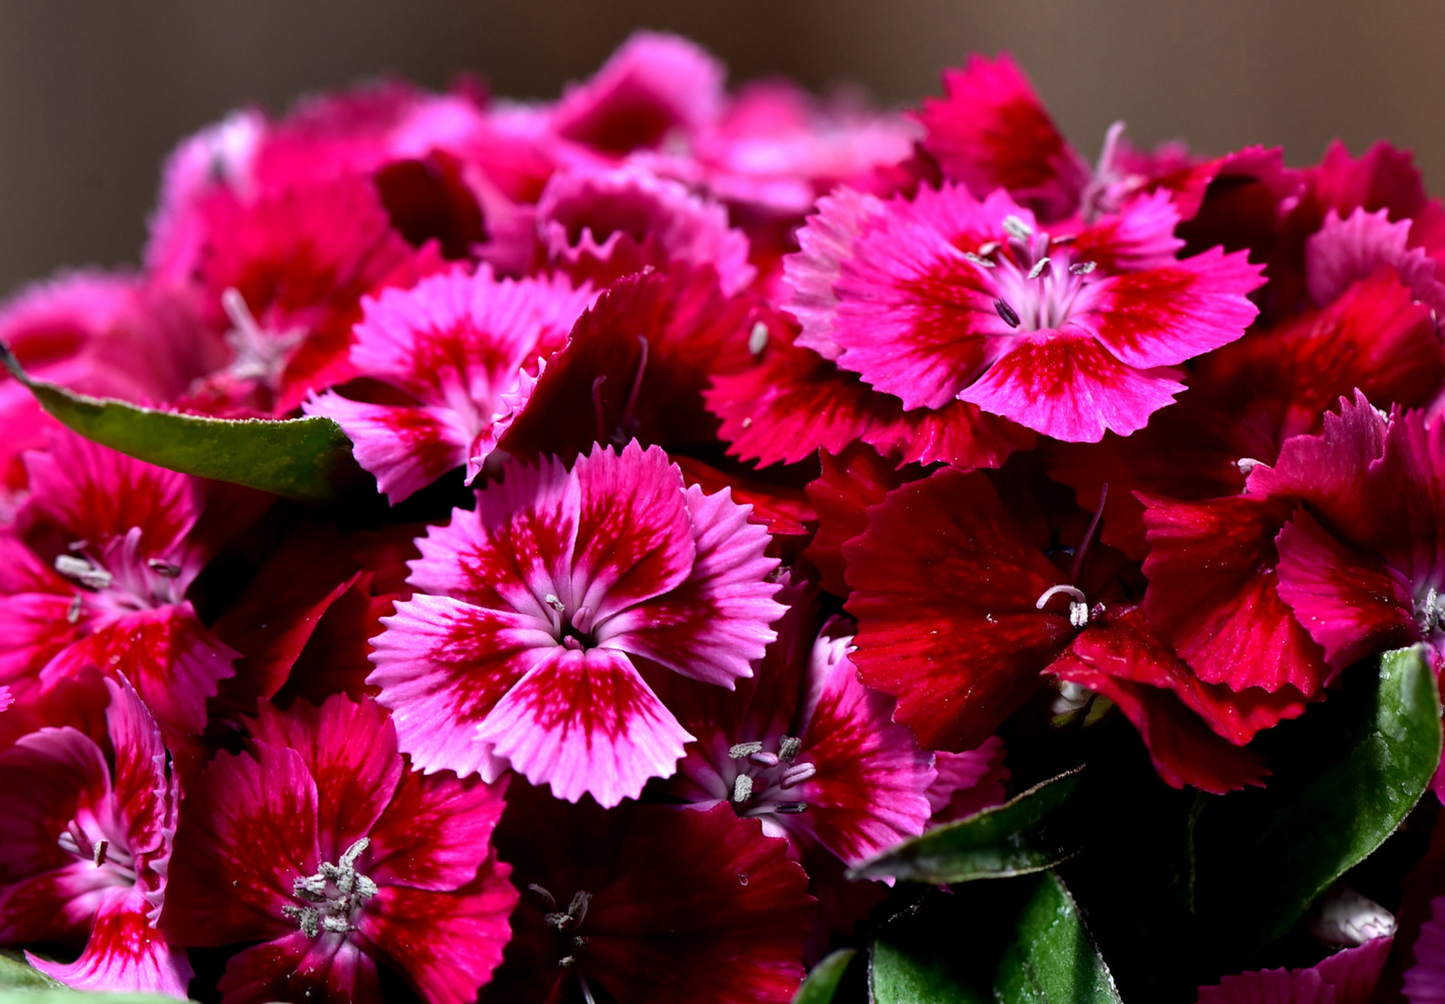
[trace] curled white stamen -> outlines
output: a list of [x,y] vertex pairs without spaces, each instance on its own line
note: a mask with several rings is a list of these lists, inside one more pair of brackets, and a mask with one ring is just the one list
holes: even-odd
[[1003,228],[1010,236],[1022,241],[1033,235],[1034,231],[1025,221],[1014,215],[1010,214],[1005,217],[1002,223]]
[[728,756],[733,759],[742,759],[762,750],[762,743],[758,741],[739,743],[731,746],[728,752]]
[[559,613],[565,613],[566,608],[564,603],[555,595],[549,593],[544,596],[544,602],[553,609]]
[[796,757],[801,748],[802,744],[800,738],[790,737],[784,736],[779,743],[779,757],[783,760],[790,762]]
[[751,797],[753,790],[753,779],[750,775],[740,774],[735,779],[732,797],[732,801],[739,804],[745,802]]
[[992,269],[996,267],[995,263],[980,255],[973,252],[964,252],[965,259],[981,267],[988,269]]
[[748,341],[748,349],[751,355],[760,355],[768,345],[769,331],[765,322],[759,321],[752,326]]
[[1044,275],[1051,270],[1051,261],[1049,257],[1045,256],[1035,263],[1029,272],[1027,278],[1031,280],[1037,279]]
[[1002,246],[1000,242],[995,240],[986,242],[979,247],[976,253],[980,256],[987,257],[992,255]]
[[1252,472],[1255,467],[1260,466],[1262,462],[1252,458],[1241,458],[1236,461],[1236,466],[1242,475],[1248,476]]
[[1098,264],[1093,261],[1082,261],[1070,265],[1070,272],[1075,275],[1081,276],[1089,274],[1096,270]]
[[1085,594],[1075,586],[1067,584],[1061,584],[1050,587],[1036,600],[1036,609],[1042,610],[1053,597],[1061,593],[1070,596],[1076,603],[1086,604],[1087,600]]

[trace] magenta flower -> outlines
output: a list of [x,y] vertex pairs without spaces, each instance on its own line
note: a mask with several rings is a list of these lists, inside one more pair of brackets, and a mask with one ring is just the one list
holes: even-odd
[[301,701],[284,714],[264,703],[242,754],[222,753],[197,776],[182,811],[162,927],[175,942],[197,947],[260,941],[231,959],[219,984],[225,1004],[288,1000],[381,1002],[378,967],[384,965],[405,980],[428,1004],[465,1004],[490,977],[509,935],[507,919],[518,897],[506,880],[511,869],[497,861],[489,841],[502,810],[501,786],[411,772],[398,752],[395,731],[385,713],[370,699],[357,704],[338,694],[317,708]]
[[423,557],[410,563],[416,595],[401,603],[374,644],[376,670],[367,681],[381,688],[378,701],[393,709],[401,746],[422,770],[450,769],[495,779],[508,765],[568,801],[589,793],[605,806],[639,794],[647,779],[671,774],[690,736],[638,671],[670,671],[723,688],[752,675],[752,665],[776,634],[767,626],[784,612],[767,577],[777,561],[763,556],[769,537],[725,491],[711,496],[684,486],[682,475],[660,448],[643,449],[634,441],[619,453],[599,446],[568,470],[557,460],[505,466],[504,480],[478,491],[476,511],[454,510],[452,521],[417,541]]
[[[1298,969],[1272,969],[1224,977],[1218,985],[1199,987],[1198,1004],[1368,1004],[1390,953],[1393,937],[1378,937],[1357,946],[1344,949],[1309,967]],[[1423,1004],[1441,999],[1428,993],[1411,997],[1407,982],[1407,996],[1412,1004]]]
[[392,386],[412,399],[410,404],[365,403],[330,392],[306,402],[305,412],[334,418],[353,442],[358,463],[377,478],[378,485],[394,504],[465,463],[470,484],[507,426],[524,384],[524,370],[562,345],[569,329],[593,296],[589,289],[574,290],[566,280],[498,280],[485,264],[471,275],[461,266],[426,279],[410,289],[390,289],[362,302],[363,317],[354,328],[350,362],[358,373]]
[[609,999],[644,1004],[762,1004],[790,1002],[803,975],[802,957],[812,899],[804,870],[788,857],[786,841],[766,836],[757,820],[737,818],[725,805],[701,811],[631,802],[606,811],[586,801],[574,806],[549,797],[546,791],[516,784],[509,790],[507,812],[496,834],[498,853],[514,867],[515,884],[526,890],[512,918],[514,935],[493,983],[482,992],[484,1004],[528,1004]]
[[1404,975],[1403,996],[1411,1004],[1442,1004],[1445,1000],[1445,895],[1430,900],[1430,917],[1421,925],[1417,939],[1412,947],[1414,963]]
[[921,751],[908,730],[891,722],[892,699],[863,685],[848,654],[853,639],[837,619],[817,633],[816,590],[790,585],[782,595],[789,603],[788,613],[777,623],[778,639],[769,648],[754,679],[730,692],[680,683],[667,693],[683,724],[698,736],[672,778],[660,790],[703,808],[729,803],[740,816],[760,819],[769,835],[787,836],[805,848],[818,844],[850,866],[857,864],[922,831],[932,812],[927,793],[936,778],[932,755]]
[[1260,268],[1249,264],[1243,251],[1227,255],[1217,248],[1184,260],[1173,257],[1183,243],[1172,235],[1179,214],[1165,193],[1140,198],[1085,228],[1054,236],[1039,230],[1032,215],[1000,191],[980,202],[959,185],[946,185],[938,191],[923,188],[913,200],[882,203],[842,228],[832,244],[844,252],[840,261],[816,246],[794,272],[794,282],[812,293],[812,309],[827,308],[820,289],[830,284],[836,306],[829,324],[813,318],[808,340],[834,342],[837,366],[857,373],[876,390],[900,397],[904,409],[941,408],[958,399],[1060,440],[1095,442],[1109,429],[1125,435],[1143,427],[1152,413],[1171,403],[1183,387],[1171,367],[1239,338],[1258,311],[1244,295],[1261,283]]
[[5,806],[4,840],[0,842],[0,944],[52,941],[84,944],[83,953],[72,963],[49,962],[29,955],[32,965],[69,986],[92,991],[155,993],[185,999],[192,971],[183,950],[176,949],[154,927],[165,896],[179,794],[157,723],[126,682],[104,681],[111,700],[105,718],[111,756],[89,736],[72,727],[46,728],[23,737],[0,755],[0,803]]
[[214,637],[200,621],[185,593],[219,540],[217,525],[199,529],[202,505],[197,482],[187,476],[143,463],[65,431],[52,434],[49,450],[25,455],[31,493],[13,533],[0,533],[0,549],[8,569],[0,576],[0,679],[48,688],[95,665],[108,675],[123,671],[161,722],[197,735],[206,724],[205,700],[216,693],[218,680],[231,675],[237,653]]

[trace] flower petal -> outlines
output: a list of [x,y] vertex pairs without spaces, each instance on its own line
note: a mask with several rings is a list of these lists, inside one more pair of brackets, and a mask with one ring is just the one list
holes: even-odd
[[649,778],[670,775],[692,739],[642,679],[624,653],[601,648],[572,651],[557,646],[505,695],[476,729],[476,739],[491,744],[491,755],[506,760],[534,785],[549,784],[557,797],[573,802],[588,792],[603,806],[614,806],[625,798],[636,798]]
[[376,478],[377,485],[393,505],[402,501],[468,460],[472,440],[449,409],[373,404],[354,401],[333,392],[328,392],[304,403],[305,414],[332,418],[353,443],[353,453],[361,467]]
[[230,959],[216,988],[222,992],[222,1004],[263,1004],[276,1001],[344,1001],[350,1004],[384,1004],[374,960],[347,936],[330,933],[314,938],[299,931],[247,948]]
[[404,886],[415,889],[451,891],[471,883],[490,851],[490,837],[502,813],[505,781],[490,785],[475,777],[461,779],[445,774],[424,775],[417,771],[405,771],[386,809],[370,830],[368,876],[382,886]]
[[30,963],[37,969],[73,989],[96,993],[154,994],[188,1000],[187,990],[193,971],[185,952],[168,944],[148,921],[149,904],[139,887],[128,892],[108,897],[97,914],[83,953],[73,963],[61,964],[29,955]]

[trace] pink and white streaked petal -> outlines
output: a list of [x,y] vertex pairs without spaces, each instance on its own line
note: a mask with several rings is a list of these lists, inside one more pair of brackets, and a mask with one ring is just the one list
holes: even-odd
[[752,676],[752,661],[762,658],[777,633],[770,627],[787,609],[773,599],[780,586],[767,580],[779,560],[765,555],[770,538],[765,527],[747,522],[751,507],[733,504],[729,488],[708,496],[695,484],[684,493],[696,543],[696,558],[689,577],[671,593],[633,607],[608,621],[599,635],[599,644],[642,656],[686,677],[732,689],[735,680]]
[[1375,558],[1355,552],[1335,539],[1302,507],[1275,539],[1279,556],[1277,592],[1311,636],[1321,646],[1332,669],[1339,670],[1372,653],[1408,646],[1419,639],[1411,583],[1397,570]]
[[403,500],[467,461],[472,437],[462,428],[457,415],[446,408],[385,405],[358,402],[329,391],[305,402],[302,408],[307,415],[323,416],[336,421],[353,445],[353,454],[362,468],[375,477],[379,488],[393,505]]
[[143,700],[161,722],[196,736],[206,727],[206,700],[216,695],[219,680],[232,676],[238,653],[211,635],[198,619],[189,600],[180,603],[127,614],[64,649],[42,670],[41,681],[48,687],[65,678],[74,677],[93,665],[110,674],[123,669]]
[[[167,772],[167,753],[156,719],[122,675],[120,682],[106,678],[103,683],[111,699],[106,713],[107,729],[114,752],[114,767],[112,797],[117,822],[123,827],[128,850],[135,857],[145,856],[147,863],[163,872],[174,827],[173,809],[178,803],[179,779]],[[158,906],[162,889],[150,890],[152,901]]]
[[614,614],[675,589],[690,577],[696,555],[693,523],[683,493],[684,482],[680,471],[661,447],[651,446],[644,451],[635,438],[618,453],[598,444],[588,456],[579,457],[572,473],[579,485],[580,499],[575,548],[572,559],[570,596],[564,599],[570,615],[586,607],[599,628]]
[[417,771],[404,772],[389,805],[370,830],[369,866],[366,874],[380,885],[449,891],[466,885],[475,878],[490,850],[490,837],[502,812],[507,778],[490,785],[475,777],[460,779],[445,775],[425,776]]
[[0,621],[6,626],[0,637],[0,679],[17,684],[23,680],[30,684],[38,681],[41,671],[59,654],[82,637],[84,632],[80,626],[69,625],[67,619],[74,598],[64,593],[20,593],[0,597]]
[[1173,234],[1181,216],[1169,193],[1163,190],[1132,200],[1118,212],[1103,217],[1074,235],[1071,247],[1074,261],[1091,261],[1110,272],[1135,272],[1175,264],[1176,254],[1186,243]]
[[1013,346],[974,383],[960,391],[958,398],[1046,435],[1068,442],[1099,442],[1107,430],[1126,435],[1144,427],[1153,413],[1170,405],[1185,386],[1177,380],[1178,371],[1168,368],[1139,370],[1122,363],[1089,336],[1069,331],[1044,330],[1017,337]]
[[1005,764],[1005,750],[1003,740],[997,736],[992,736],[977,748],[959,753],[936,751],[934,765],[937,776],[926,793],[932,812],[930,823],[937,824],[963,818],[1003,802],[1007,799],[1006,783],[1011,775]]
[[101,905],[120,888],[113,875],[89,862],[73,859],[69,865],[0,887],[0,940],[10,944],[16,943],[82,941]]
[[450,524],[432,528],[416,542],[422,556],[408,564],[412,571],[407,581],[420,592],[457,598],[486,607],[515,610],[550,624],[552,611],[545,598],[550,593],[573,609],[570,579],[581,502],[579,484],[558,459],[543,459],[537,466],[515,463],[505,465],[503,481],[491,483],[477,495],[476,510],[454,510]]
[[793,821],[846,863],[853,866],[908,838],[921,833],[933,812],[927,794],[936,777],[932,754],[922,751],[908,728],[891,722],[894,702],[889,696],[864,686],[847,654],[853,637],[831,638],[825,634],[819,638],[810,657],[808,687],[799,719],[805,726],[801,739],[808,760],[817,767],[817,773],[796,787],[797,795],[809,808]]
[[188,999],[187,990],[193,971],[184,950],[170,946],[148,920],[149,902],[137,886],[128,891],[116,890],[107,896],[97,913],[84,952],[73,962],[68,964],[46,961],[27,952],[27,958],[35,968],[75,990],[104,993],[156,994],[184,1000]]
[[414,767],[427,773],[449,769],[464,777],[479,771],[488,782],[499,776],[506,764],[491,756],[485,743],[477,741],[476,729],[508,691],[560,646],[546,628],[548,622],[533,616],[479,607],[452,597],[420,594],[398,604],[395,615],[381,619],[386,630],[372,641],[375,670],[366,678],[369,685],[379,687],[378,704],[391,709],[400,749],[410,755]]
[[796,237],[801,250],[784,258],[783,265],[789,297],[781,306],[799,321],[802,327],[793,344],[815,351],[828,360],[836,360],[843,350],[832,338],[838,301],[834,286],[841,274],[842,263],[853,254],[854,243],[866,227],[885,213],[884,205],[877,197],[846,188],[839,188],[817,200],[817,210],[797,232]]
[[491,853],[478,869],[473,868],[474,880],[446,894],[408,887],[383,886],[360,919],[359,931],[428,1004],[471,1004],[502,960],[503,949],[512,934],[509,917],[520,896],[508,879],[512,869]]
[[624,653],[603,648],[572,650],[557,647],[499,701],[475,732],[478,739],[490,745],[494,756],[505,759],[534,785],[549,784],[555,796],[575,803],[586,792],[605,808],[638,796],[649,778],[671,776],[686,744],[694,739],[650,689]]
[[229,961],[217,987],[222,993],[222,1004],[258,1004],[286,1000],[346,1001],[350,1004],[383,1004],[384,999],[378,980],[375,961],[348,935],[328,931],[313,939],[298,930],[239,952]]
[[1149,270],[1106,277],[1083,290],[1070,313],[1068,324],[1094,335],[1119,361],[1138,369],[1175,365],[1239,339],[1259,312],[1245,295],[1263,283],[1262,266],[1251,264],[1245,251],[1228,254],[1217,247],[1201,254]]
[[1414,965],[1405,973],[1403,992],[1408,1004],[1445,1004],[1445,895],[1430,900],[1431,917],[1422,924],[1413,949]]
[[1445,316],[1445,286],[1437,278],[1437,261],[1420,248],[1410,246],[1411,220],[1405,219],[1391,223],[1388,208],[1370,214],[1358,206],[1347,218],[1332,210],[1326,216],[1319,230],[1309,237],[1305,245],[1305,280],[1311,298],[1317,305],[1328,305],[1341,296],[1351,284],[1369,277],[1382,267],[1394,269],[1417,300],[1430,306],[1438,317]]

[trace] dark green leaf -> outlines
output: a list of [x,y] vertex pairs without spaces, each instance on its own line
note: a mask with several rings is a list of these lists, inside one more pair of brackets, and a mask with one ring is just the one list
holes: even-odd
[[1091,940],[1074,901],[1057,874],[1050,873],[1041,877],[1019,916],[1015,938],[1001,957],[993,985],[994,999],[1002,1004],[1119,1004],[1121,999],[1110,973]]
[[869,978],[873,1004],[972,1004],[985,1001],[1003,1004],[1119,1004],[1120,999],[1109,971],[1092,942],[1070,894],[1057,875],[1051,872],[1010,882],[962,886],[951,895],[931,894],[884,926],[872,947]]
[[238,484],[306,502],[334,501],[345,487],[359,480],[360,472],[351,455],[351,443],[330,418],[310,417],[280,421],[219,419],[160,411],[115,400],[88,397],[47,382],[29,378],[8,349],[0,343],[0,361],[31,390],[42,406],[64,424],[91,440],[147,462],[187,474]]
[[[1200,914],[1228,924],[1228,941],[1245,954],[1274,940],[1290,929],[1323,891],[1382,844],[1426,791],[1441,759],[1441,716],[1435,678],[1420,648],[1384,654],[1369,685],[1332,693],[1325,704],[1306,713],[1326,723],[1325,711],[1334,711],[1333,729],[1299,752],[1310,768],[1300,772],[1279,770],[1265,788],[1213,799],[1200,815],[1193,838],[1197,851],[1196,901]],[[1374,668],[1362,663],[1354,670],[1364,676]]]
[[63,986],[32,967],[18,953],[0,952],[0,991],[41,991]]
[[795,995],[792,1004],[831,1004],[846,970],[857,953],[853,948],[837,950],[827,956],[815,966]]
[[851,878],[874,878],[887,877],[933,883],[959,883],[977,879],[1010,877],[1040,871],[1055,866],[1072,854],[1058,827],[1058,811],[1078,787],[1078,769],[1038,784],[1008,802],[935,829],[902,844],[851,871]]

